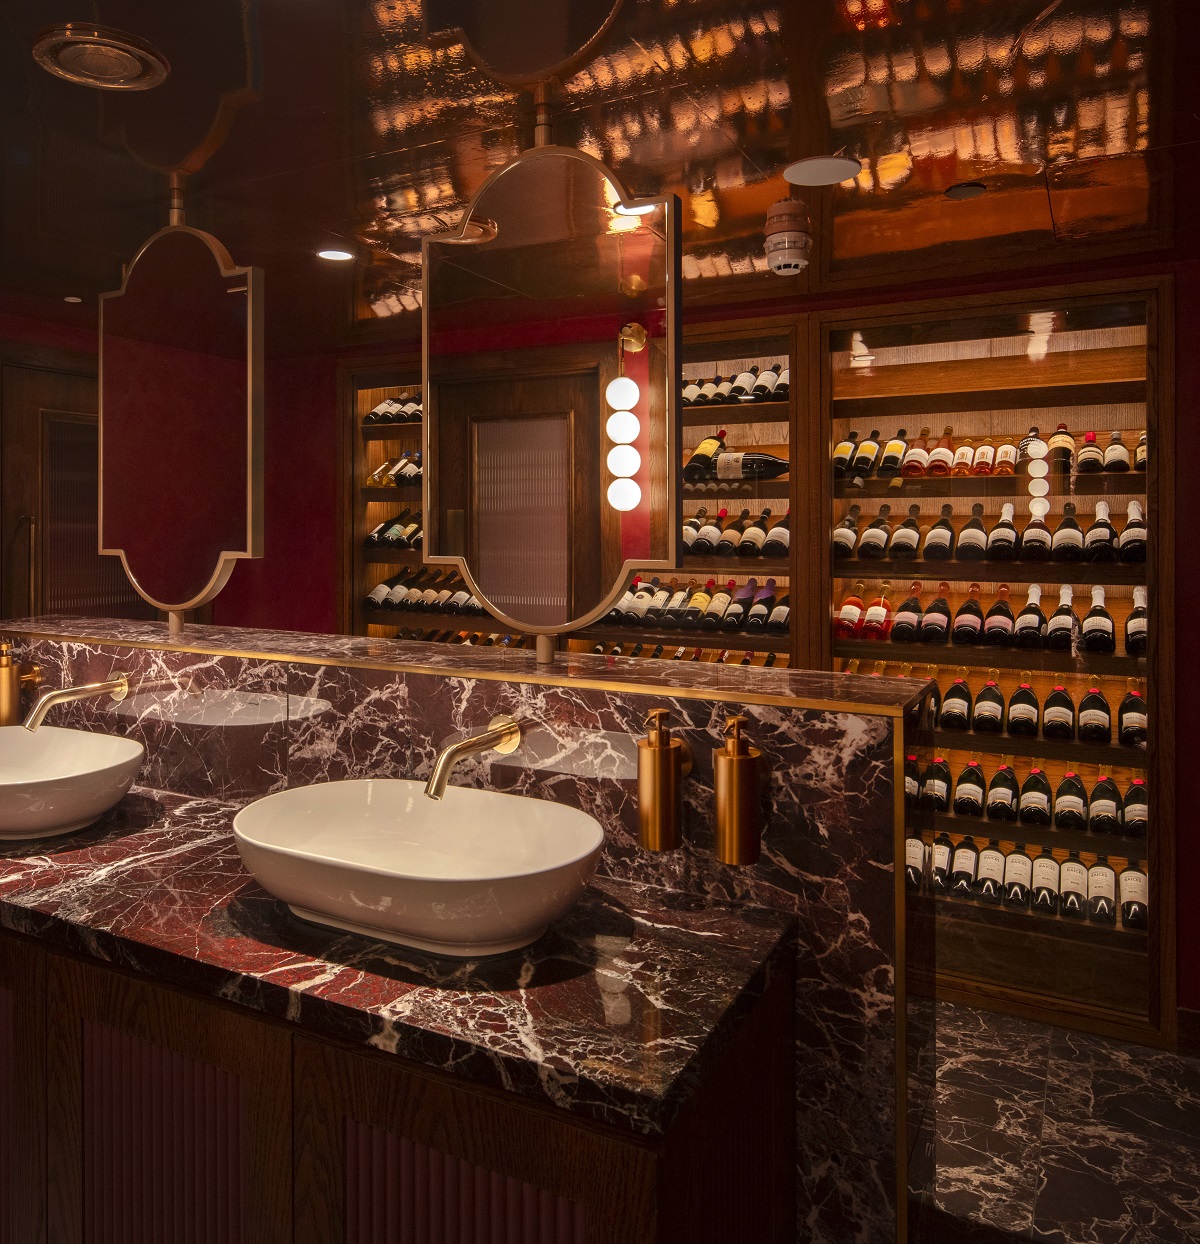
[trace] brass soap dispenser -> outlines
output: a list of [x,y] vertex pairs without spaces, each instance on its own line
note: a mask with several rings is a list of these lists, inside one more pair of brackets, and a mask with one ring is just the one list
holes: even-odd
[[19,725],[22,719],[20,697],[23,684],[35,684],[41,679],[39,666],[22,666],[13,660],[11,643],[3,640],[0,644],[0,726]]
[[745,742],[741,730],[747,719],[742,716],[731,716],[725,724],[725,746],[714,751],[713,758],[716,819],[715,854],[722,863],[733,865],[748,865],[757,862],[761,852],[762,813],[761,804],[761,751]]
[[683,741],[671,736],[669,726],[670,710],[663,708],[650,710],[646,717],[647,737],[638,741],[638,804],[640,845],[649,851],[672,851],[681,845],[682,803],[682,782],[692,768],[691,753]]

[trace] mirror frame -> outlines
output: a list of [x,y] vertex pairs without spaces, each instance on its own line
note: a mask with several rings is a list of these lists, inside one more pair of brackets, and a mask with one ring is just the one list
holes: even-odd
[[[618,601],[635,571],[678,571],[682,506],[680,463],[681,444],[679,367],[682,354],[682,297],[680,201],[673,193],[639,198],[630,195],[617,177],[602,161],[575,148],[549,145],[525,150],[489,175],[471,199],[456,229],[422,240],[422,366],[423,390],[422,459],[427,465],[421,495],[426,529],[425,564],[454,567],[495,620],[519,634],[554,636],[580,629],[600,620]],[[665,332],[663,337],[666,372],[665,411],[666,436],[665,461],[668,465],[664,503],[668,513],[667,558],[624,559],[613,586],[594,608],[581,616],[550,625],[535,625],[520,621],[496,608],[473,576],[464,556],[434,554],[428,534],[436,520],[431,504],[434,472],[439,468],[435,454],[431,454],[438,406],[430,378],[430,245],[471,244],[477,239],[479,226],[473,224],[476,209],[493,182],[520,163],[550,156],[573,158],[591,167],[612,185],[622,206],[662,205],[664,214],[667,267],[665,283]]]
[[[99,295],[98,406],[98,430],[101,449],[98,492],[99,554],[119,557],[129,581],[141,597],[156,608],[171,613],[197,608],[213,600],[227,583],[238,560],[263,557],[264,501],[263,476],[264,462],[264,363],[263,274],[260,268],[237,266],[219,238],[186,225],[170,225],[155,233],[143,243],[131,262],[125,267],[121,287]],[[245,465],[247,479],[246,548],[221,551],[213,574],[198,594],[184,602],[162,602],[145,591],[132,571],[124,549],[104,547],[104,504],[105,482],[103,466],[104,422],[104,323],[105,301],[124,295],[136,264],[151,248],[167,236],[186,232],[201,241],[210,251],[221,278],[242,277],[246,280],[247,312],[246,364],[247,370],[247,455]]]

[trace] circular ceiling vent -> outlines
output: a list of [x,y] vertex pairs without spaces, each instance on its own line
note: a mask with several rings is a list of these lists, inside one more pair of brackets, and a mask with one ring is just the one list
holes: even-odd
[[42,31],[34,40],[33,55],[38,64],[54,75],[75,83],[105,90],[145,90],[159,85],[170,72],[168,62],[153,46],[138,37],[115,29],[80,23],[65,23]]

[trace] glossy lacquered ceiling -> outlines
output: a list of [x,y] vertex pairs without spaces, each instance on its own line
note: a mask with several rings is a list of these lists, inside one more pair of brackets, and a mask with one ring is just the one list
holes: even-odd
[[[277,355],[325,350],[360,338],[412,346],[419,339],[420,238],[453,227],[488,174],[533,143],[539,48],[514,32],[540,30],[561,61],[545,95],[556,143],[576,146],[606,162],[635,196],[674,192],[683,200],[685,303],[718,303],[828,289],[881,286],[953,271],[1036,267],[1089,253],[1152,248],[1166,241],[1168,161],[1197,136],[1173,122],[1171,93],[1178,57],[1176,16],[1167,0],[585,0],[210,0],[190,6],[153,0],[27,0],[0,10],[3,187],[0,286],[57,301],[116,287],[121,265],[167,217],[166,168],[187,168],[187,222],[217,233],[238,262],[266,269],[268,351]],[[29,49],[38,30],[69,19],[102,22],[147,38],[172,65],[167,82],[151,91],[116,95],[58,80],[36,65]],[[800,191],[812,210],[816,240],[809,270],[785,280],[766,271],[762,228],[768,206],[789,191],[781,171],[798,158],[840,150],[862,161],[859,177],[838,187]],[[943,192],[966,180],[984,184],[982,196],[954,201]],[[315,251],[334,245],[354,253],[351,264],[320,261]]]

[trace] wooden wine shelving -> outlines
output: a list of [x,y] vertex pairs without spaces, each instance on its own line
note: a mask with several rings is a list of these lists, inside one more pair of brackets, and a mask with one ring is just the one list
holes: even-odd
[[1038,933],[1106,949],[1116,947],[1145,954],[1148,938],[1146,930],[1126,929],[1118,924],[1108,925],[1022,909],[947,897],[935,897],[934,902],[939,922],[943,920],[988,926],[1005,932]]
[[907,644],[858,640],[835,640],[833,644],[834,656],[841,658],[946,666],[962,665],[973,668],[1024,669],[1065,673],[1141,677],[1145,675],[1146,658],[1123,655],[1074,654],[1053,651],[945,644]]
[[786,634],[750,634],[740,631],[730,632],[709,630],[637,628],[598,624],[572,633],[573,638],[619,643],[643,642],[651,649],[661,643],[672,650],[682,647],[693,649],[697,647],[710,650],[730,649],[780,653],[789,651],[790,641]]
[[407,434],[415,433],[420,434],[422,427],[420,420],[402,423],[362,425],[360,429],[363,441],[378,441],[397,440],[406,438]]
[[363,500],[373,502],[386,502],[395,500],[403,504],[419,503],[422,498],[422,480],[418,478],[415,480],[407,481],[390,486],[362,486],[360,492]]
[[785,399],[776,401],[726,404],[702,404],[698,406],[682,406],[681,411],[681,422],[684,427],[706,427],[710,425],[731,425],[786,423],[790,417],[790,400]]
[[997,561],[942,561],[846,558],[833,560],[833,576],[835,580],[890,579],[894,584],[905,579],[960,581],[996,581],[1014,583],[1093,585],[1141,585],[1147,583],[1146,563],[1093,562],[1085,563]]
[[932,731],[933,742],[942,751],[953,750],[998,755],[1008,755],[1061,760],[1070,763],[1145,769],[1148,760],[1146,749],[1117,743],[1103,744],[1047,739],[1040,736],[1032,738],[1001,733],[996,734],[971,730],[937,728]]
[[423,565],[421,550],[380,549],[362,552],[362,560],[365,565],[375,565],[418,568]]
[[[490,615],[439,612],[410,609],[369,609],[364,606],[362,611],[364,619],[368,624],[401,628],[436,629],[454,629],[459,631],[496,633],[499,623]],[[513,630],[514,635],[524,633]]]
[[979,844],[993,839],[1001,842],[1030,844],[1068,852],[1073,850],[1089,856],[1105,855],[1110,859],[1137,860],[1145,858],[1146,843],[1144,839],[1060,829],[1052,825],[1046,826],[959,815],[948,812],[924,814],[932,819],[932,833],[946,833],[956,840],[969,835]]

